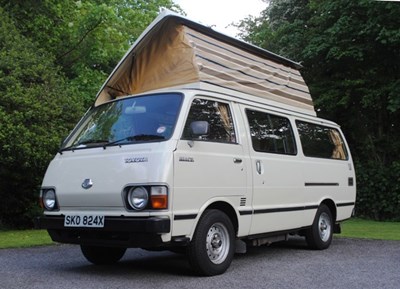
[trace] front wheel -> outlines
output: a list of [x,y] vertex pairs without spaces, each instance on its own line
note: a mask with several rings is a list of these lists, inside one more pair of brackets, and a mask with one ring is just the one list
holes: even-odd
[[201,275],[210,276],[222,274],[227,270],[231,263],[234,255],[234,237],[235,239],[234,229],[231,221],[226,214],[218,210],[206,210],[199,222],[192,240],[188,247],[188,258],[194,270]]
[[322,250],[328,248],[332,242],[333,232],[333,227],[332,214],[329,208],[325,204],[321,204],[317,211],[314,221],[311,227],[307,230],[306,235],[306,239],[307,243],[310,248],[318,250]]
[[122,258],[126,251],[126,248],[105,247],[81,245],[81,250],[86,259],[90,262],[97,265],[106,265],[113,264],[117,262]]

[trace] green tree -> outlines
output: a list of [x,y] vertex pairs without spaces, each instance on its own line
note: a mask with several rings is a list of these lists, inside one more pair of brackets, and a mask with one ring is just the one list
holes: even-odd
[[25,37],[20,35],[12,21],[1,7],[0,10],[0,158],[1,162],[0,171],[0,213],[0,225],[22,226],[30,223],[37,202],[40,180],[49,161],[56,150],[61,140],[61,136],[65,136],[73,123],[82,112],[82,102],[77,98],[74,90],[68,87],[64,77],[54,65],[52,55],[37,46]]
[[348,1],[344,0],[330,1],[326,0],[316,1],[272,0],[259,18],[249,18],[241,22],[242,36],[245,40],[253,42],[277,53],[298,61],[304,65],[303,75],[310,88],[318,114],[341,124],[350,144],[357,167],[358,185],[357,209],[359,214],[379,219],[386,218],[400,218],[400,189],[398,184],[400,172],[400,126],[400,17],[400,7],[398,3],[367,0]]

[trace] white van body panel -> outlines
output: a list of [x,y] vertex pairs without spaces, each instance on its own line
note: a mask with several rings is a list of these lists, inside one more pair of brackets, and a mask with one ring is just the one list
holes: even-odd
[[[57,155],[50,164],[43,181],[42,187],[50,187],[56,185],[58,201],[62,206],[63,211],[78,211],[82,210],[99,211],[106,211],[118,215],[122,214],[129,215],[122,201],[122,189],[129,184],[144,184],[161,183],[170,184],[172,179],[172,153],[175,148],[175,142],[172,140],[168,142],[159,142],[140,144],[82,149],[67,151]],[[93,186],[88,190],[82,189],[82,184],[85,179],[92,179]],[[150,215],[143,211],[140,215]]]
[[[317,205],[325,199],[333,200],[337,204],[337,221],[348,219],[352,212],[350,208],[346,206],[342,206],[339,204],[354,203],[355,193],[355,188],[348,185],[350,177],[355,180],[354,172],[351,161],[343,161],[329,160],[313,159],[311,160],[304,160],[304,166],[308,168],[303,171],[303,177],[306,183],[304,195],[306,205],[311,205],[317,201]],[[312,217],[316,214],[314,214],[308,217]]]
[[[241,199],[246,197],[249,193],[247,190],[247,169],[243,160],[243,147],[240,145],[233,145],[216,143],[198,142],[191,149],[186,140],[180,140],[178,144],[174,157],[175,178],[174,181],[174,216],[187,215],[195,215],[200,214],[203,204],[209,203],[211,199],[227,199],[238,207]],[[241,163],[235,163],[235,159],[242,159]],[[190,232],[193,231],[194,223],[191,223]],[[189,232],[182,231],[177,234],[186,234]]]

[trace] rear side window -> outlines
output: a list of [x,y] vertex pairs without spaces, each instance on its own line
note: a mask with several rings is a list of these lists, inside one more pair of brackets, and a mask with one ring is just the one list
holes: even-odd
[[190,127],[191,123],[195,121],[206,121],[209,126],[209,134],[200,137],[202,141],[229,143],[236,143],[236,136],[229,104],[212,100],[202,99],[194,99],[191,105],[190,111],[186,122],[182,139],[192,139]]
[[253,149],[259,152],[295,155],[297,151],[292,129],[289,119],[279,116],[273,115],[263,112],[246,109],[246,113],[249,125]]
[[296,123],[300,137],[302,147],[304,155],[309,157],[326,158],[331,159],[348,160],[348,155],[342,137],[337,129],[315,124],[300,121],[296,121]]

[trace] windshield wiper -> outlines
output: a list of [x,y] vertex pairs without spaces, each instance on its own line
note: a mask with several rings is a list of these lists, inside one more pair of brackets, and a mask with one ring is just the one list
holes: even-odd
[[99,139],[99,140],[92,139],[83,141],[71,146],[60,149],[59,152],[60,153],[67,150],[72,150],[79,147],[80,145],[97,144],[103,144],[102,146],[104,149],[109,146],[110,146],[126,141],[130,142],[141,141],[145,141],[162,140],[166,138],[164,136],[147,134],[140,134],[138,135],[130,136],[110,142],[107,140],[103,140]]
[[166,138],[164,136],[147,134],[138,134],[140,135],[129,136],[115,141],[106,143],[103,147],[105,148],[105,147],[120,143],[121,142],[126,141],[130,142],[137,141],[143,141],[162,140]]
[[61,152],[68,150],[72,150],[79,147],[80,145],[97,144],[109,143],[109,141],[108,140],[96,139],[88,139],[90,140],[85,140],[76,144],[72,145],[68,147],[63,148],[59,150],[59,153],[63,153]]
[[80,142],[73,146],[85,145],[90,144],[106,143],[110,142],[108,140],[96,139],[90,139],[88,140],[87,140]]

